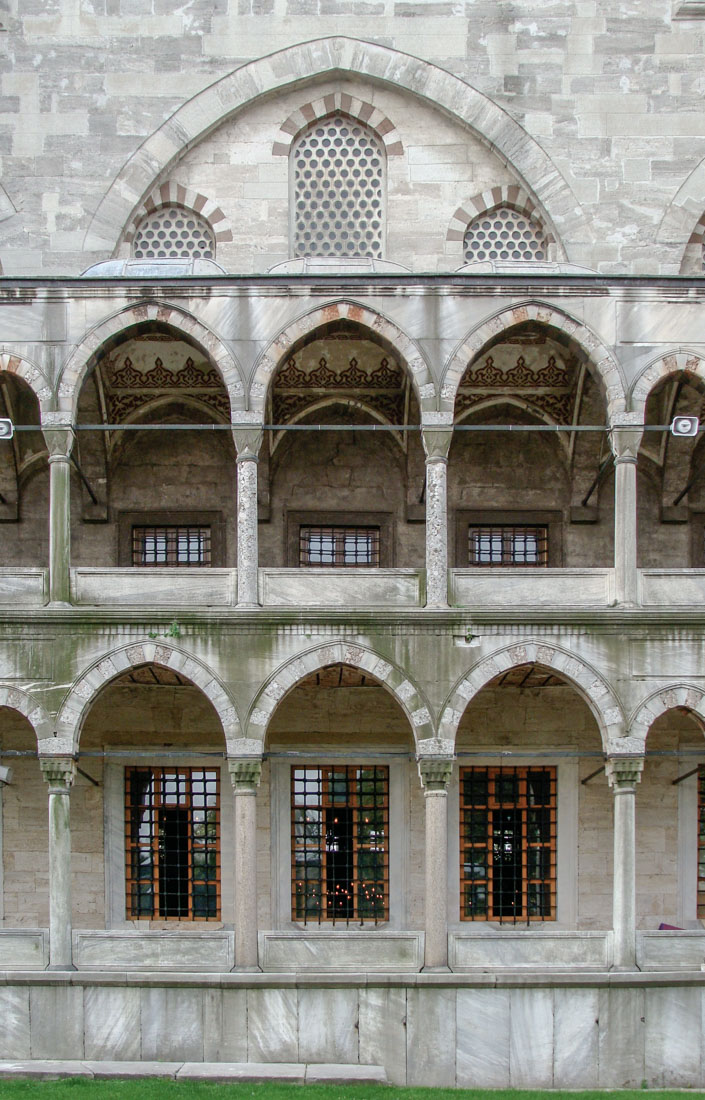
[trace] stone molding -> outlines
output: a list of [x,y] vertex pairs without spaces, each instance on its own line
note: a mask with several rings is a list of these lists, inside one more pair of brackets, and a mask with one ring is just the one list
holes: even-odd
[[262,756],[255,757],[239,758],[229,757],[227,762],[233,789],[237,793],[254,793],[260,783],[262,767]]
[[123,335],[128,338],[130,328],[148,322],[159,322],[172,330],[176,337],[184,333],[198,345],[221,376],[228,393],[232,416],[237,417],[237,411],[243,407],[245,391],[240,367],[230,350],[221,341],[217,335],[191,314],[180,307],[167,302],[148,301],[129,306],[99,323],[81,339],[61,369],[57,390],[59,410],[72,421],[76,419],[79,395],[85,378],[92,364],[94,356],[104,343],[113,337]]
[[447,757],[441,757],[419,756],[417,759],[419,775],[425,793],[441,791],[446,793],[452,774],[455,756]]
[[371,103],[360,99],[345,92],[336,91],[320,98],[304,103],[283,122],[272,147],[272,156],[288,156],[296,137],[313,123],[335,114],[340,113],[360,122],[374,132],[382,143],[388,156],[402,155],[404,151],[400,136],[396,128],[389,118]]
[[39,761],[43,778],[49,786],[49,793],[68,794],[73,784],[76,773],[76,762],[73,757],[65,756],[58,756],[54,757],[48,756],[40,757]]
[[[199,192],[194,191],[175,180],[169,180],[155,187],[144,200],[127,225],[120,244],[116,250],[117,255],[121,254],[123,247],[131,245],[140,222],[149,215],[166,206],[176,205],[199,215],[207,221],[213,232],[216,244],[230,242],[234,239],[231,223],[222,210],[215,202]],[[129,249],[124,247],[125,256],[129,254]]]
[[483,350],[488,343],[504,331],[524,322],[533,321],[560,332],[569,337],[581,348],[595,372],[607,404],[607,411],[610,418],[626,408],[626,386],[620,366],[611,352],[596,334],[583,323],[551,305],[535,301],[511,306],[486,319],[464,337],[450,357],[443,371],[440,395],[440,407],[453,411],[459,385],[468,366]]
[[545,213],[526,190],[517,184],[495,186],[464,201],[452,216],[446,236],[446,241],[459,243],[458,256],[462,259],[462,244],[469,224],[479,216],[494,210],[500,206],[508,206],[532,220],[540,221],[548,245],[558,249],[563,259],[564,252],[551,228]]
[[53,729],[48,712],[39,704],[33,700],[29,694],[17,687],[0,685],[0,707],[6,707],[16,711],[24,716],[31,725],[38,740],[52,737]]
[[631,756],[627,757],[614,757],[607,760],[605,767],[605,773],[609,783],[615,792],[625,789],[633,788],[639,783],[644,765],[644,756]]
[[407,369],[422,412],[436,409],[436,390],[428,364],[419,346],[393,322],[377,311],[354,301],[339,300],[311,310],[290,323],[268,344],[256,363],[250,388],[250,408],[261,412],[262,417],[268,390],[281,361],[288,355],[293,344],[310,335],[324,325],[342,318],[359,323],[362,329],[369,329],[371,334],[383,338],[391,344],[401,363]]
[[553,671],[567,681],[585,701],[596,719],[605,751],[617,751],[625,731],[625,722],[621,705],[616,695],[597,670],[572,654],[546,641],[524,641],[501,649],[480,660],[454,687],[441,713],[438,735],[455,742],[458,726],[469,703],[482,689],[500,674],[519,665],[536,663]]

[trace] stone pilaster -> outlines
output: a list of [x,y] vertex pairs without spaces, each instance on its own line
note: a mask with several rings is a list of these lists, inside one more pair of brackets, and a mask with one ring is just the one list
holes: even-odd
[[448,802],[447,789],[452,773],[454,758],[452,742],[433,738],[419,743],[417,757],[419,773],[424,792],[425,806],[425,943],[424,970],[448,969],[447,861],[448,857]]
[[623,414],[613,422],[610,438],[615,464],[614,537],[615,559],[615,586],[617,603],[633,606],[637,601],[637,458],[642,435],[642,429],[634,425],[639,418],[634,414]]
[[237,605],[244,607],[258,607],[258,454],[262,439],[262,429],[249,427],[234,428],[233,432],[237,453]]
[[636,787],[640,780],[645,758],[639,757],[612,757],[606,763],[606,774],[614,795],[614,855],[613,878],[613,969],[636,970],[636,891],[635,872],[636,854],[635,831],[635,807]]
[[49,586],[51,603],[66,604],[70,602],[70,456],[75,438],[72,428],[66,425],[42,429],[49,453],[50,479],[49,552]]
[[448,453],[453,433],[449,425],[444,424],[423,427],[422,435],[426,458],[426,606],[431,607],[448,607],[448,520],[447,497],[447,471]]
[[73,970],[72,957],[71,857],[70,802],[70,792],[75,777],[76,761],[70,757],[39,757],[43,777],[48,786],[49,850],[49,970]]
[[258,970],[257,884],[256,867],[256,792],[260,782],[262,763],[261,757],[231,758],[227,761],[235,798],[235,969]]

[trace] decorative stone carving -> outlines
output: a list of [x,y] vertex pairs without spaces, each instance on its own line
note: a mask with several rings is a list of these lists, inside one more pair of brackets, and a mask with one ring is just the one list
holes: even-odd
[[644,756],[634,757],[612,758],[607,760],[605,771],[610,785],[614,790],[635,787],[640,780],[644,765]]
[[76,768],[76,760],[71,757],[40,757],[40,765],[44,780],[48,783],[50,793],[68,794],[75,778]]
[[254,793],[260,782],[262,765],[262,757],[239,758],[228,758],[228,766],[233,787],[235,793]]

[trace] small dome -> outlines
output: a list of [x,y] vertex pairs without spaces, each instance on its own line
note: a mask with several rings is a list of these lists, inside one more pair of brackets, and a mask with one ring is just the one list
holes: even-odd
[[598,274],[593,270],[565,262],[521,260],[483,260],[467,264],[457,269],[457,273],[467,274],[530,275],[571,275]]
[[119,259],[103,261],[93,265],[83,272],[81,277],[109,277],[164,278],[210,276],[226,274],[225,270],[213,260],[202,258],[195,259],[129,259],[125,260]]
[[409,269],[397,263],[372,257],[304,257],[285,261],[275,265],[269,269],[269,274],[309,274],[313,275],[328,274],[381,274],[408,273]]

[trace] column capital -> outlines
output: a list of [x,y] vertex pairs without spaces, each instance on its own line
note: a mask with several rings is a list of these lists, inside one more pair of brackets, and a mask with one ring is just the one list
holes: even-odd
[[619,413],[611,419],[609,429],[609,441],[616,463],[625,462],[636,462],[643,433],[643,416],[639,413]]
[[43,778],[49,786],[49,793],[69,794],[74,781],[76,772],[76,759],[69,756],[44,756],[40,756],[39,761]]
[[417,762],[420,779],[425,793],[432,791],[446,791],[450,780],[455,759],[454,750],[454,745],[452,741],[438,738],[431,738],[420,741],[417,746]]
[[421,435],[427,463],[440,462],[447,462],[449,451],[453,436],[453,413],[426,413],[423,418]]
[[605,770],[608,781],[614,791],[622,790],[636,787],[640,780],[644,765],[644,756],[624,756],[622,757],[609,757],[606,763]]
[[72,424],[65,424],[47,425],[47,415],[43,421],[42,432],[49,454],[49,462],[56,461],[68,461],[75,442],[75,434]]
[[231,780],[235,793],[250,793],[254,794],[261,780],[262,757],[255,757],[239,758],[229,757],[227,761]]
[[263,438],[262,422],[258,417],[256,422],[238,423],[232,423],[231,430],[237,453],[237,462],[257,461]]

